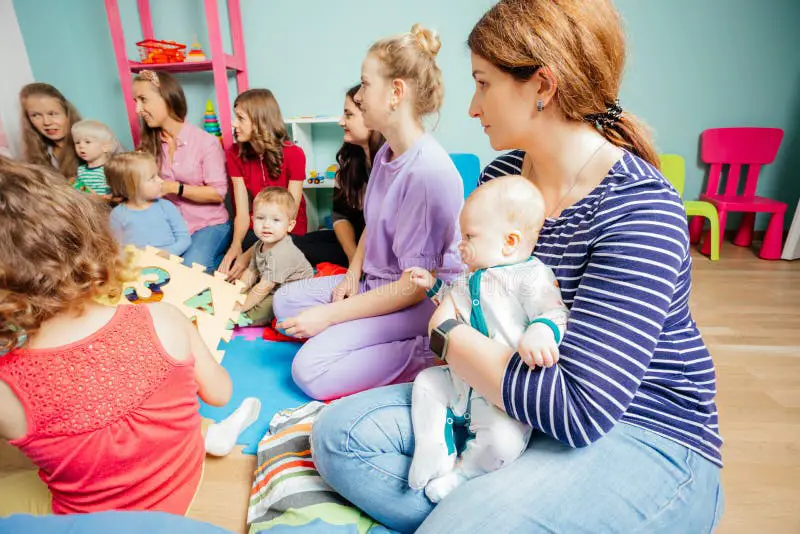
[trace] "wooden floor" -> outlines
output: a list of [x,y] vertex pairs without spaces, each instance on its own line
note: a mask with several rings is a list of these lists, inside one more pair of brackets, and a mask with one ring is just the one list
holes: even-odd
[[[720,261],[714,263],[696,253],[695,258],[692,310],[712,353],[718,372],[718,400],[725,466],[723,476],[727,504],[720,534],[768,533],[800,533],[800,513],[791,511],[800,503],[800,262],[770,262],[759,260],[753,251],[725,244]],[[190,516],[236,531],[243,531],[251,472],[254,467],[254,458],[236,453],[222,460],[209,460],[203,486]]]
[[721,261],[713,263],[700,256],[695,257],[692,312],[711,351],[718,373],[718,404],[721,432],[725,441],[723,447],[723,483],[727,498],[726,511],[719,532],[724,534],[765,532],[774,533],[800,533],[800,514],[796,511],[800,497],[800,261],[767,262],[756,258],[753,251],[728,245],[723,248]]

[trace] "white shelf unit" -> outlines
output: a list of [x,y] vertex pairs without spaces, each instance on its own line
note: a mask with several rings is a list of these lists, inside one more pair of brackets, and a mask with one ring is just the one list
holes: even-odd
[[[289,126],[289,131],[292,141],[303,149],[306,159],[308,169],[313,169],[324,176],[325,169],[328,164],[323,165],[317,160],[312,135],[313,125],[336,124],[340,121],[340,116],[301,116],[285,119],[285,123]],[[309,183],[307,176],[303,183],[308,221],[308,231],[314,231],[319,228],[321,220],[329,213],[332,206],[332,190],[334,186],[334,180],[326,179],[317,184]]]
[[[340,120],[340,116],[318,116],[308,117],[303,116],[286,119],[285,122],[290,128],[290,134],[293,142],[302,148],[305,154],[308,167],[316,170],[324,174],[325,169],[317,167],[318,163],[316,159],[312,137],[312,128],[314,124],[337,124]],[[304,183],[304,188],[311,189],[329,189],[334,187],[333,180],[325,180],[319,184],[311,184],[306,180]]]

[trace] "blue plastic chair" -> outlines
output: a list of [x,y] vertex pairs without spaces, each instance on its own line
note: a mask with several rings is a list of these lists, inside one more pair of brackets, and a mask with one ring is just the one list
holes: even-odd
[[464,198],[466,199],[477,186],[481,170],[480,165],[480,161],[477,155],[470,153],[452,153],[449,154],[461,176],[464,186]]

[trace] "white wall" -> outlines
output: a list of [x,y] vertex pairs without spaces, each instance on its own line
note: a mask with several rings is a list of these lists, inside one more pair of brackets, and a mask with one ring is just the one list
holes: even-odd
[[18,94],[21,87],[34,80],[28,57],[13,5],[12,0],[0,0],[0,70],[3,80],[0,84],[0,139],[4,131],[7,137],[12,155],[18,156],[21,154]]

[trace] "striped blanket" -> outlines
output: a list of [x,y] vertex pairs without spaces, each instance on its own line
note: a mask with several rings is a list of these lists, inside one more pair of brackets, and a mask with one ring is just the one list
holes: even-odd
[[250,534],[271,530],[272,532],[314,534],[377,534],[390,532],[347,502],[322,480],[314,465],[311,455],[310,436],[313,421],[325,404],[314,401],[296,408],[279,411],[272,419],[267,433],[258,445],[257,459],[248,512],[248,522]]

